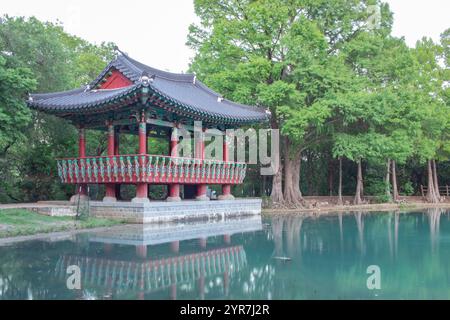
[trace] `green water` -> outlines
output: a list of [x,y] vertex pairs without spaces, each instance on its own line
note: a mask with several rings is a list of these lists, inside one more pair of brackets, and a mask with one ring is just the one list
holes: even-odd
[[[51,238],[0,246],[0,299],[450,299],[450,212],[438,209],[431,209],[423,212],[403,213],[354,213],[318,218],[303,218],[296,216],[277,217],[270,219],[251,218],[247,219],[147,227],[120,227],[105,233],[86,233],[60,238]],[[380,268],[380,289],[367,289],[367,267],[374,264]],[[80,267],[80,288],[68,288],[67,281],[72,274],[66,272],[69,266]]]

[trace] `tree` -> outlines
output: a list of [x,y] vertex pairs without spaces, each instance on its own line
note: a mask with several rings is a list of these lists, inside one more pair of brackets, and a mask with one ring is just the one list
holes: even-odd
[[[323,104],[314,104],[326,94],[339,80],[336,73],[330,72],[327,63],[339,65],[334,56],[340,52],[342,45],[357,36],[360,31],[364,29],[368,14],[367,7],[376,1],[361,1],[263,0],[258,1],[242,0],[224,0],[220,1],[198,0],[194,2],[196,12],[200,19],[200,25],[191,25],[187,44],[197,51],[190,68],[208,85],[231,99],[244,103],[264,106],[270,109],[272,116],[270,123],[271,128],[282,130],[283,148],[280,157],[285,165],[273,176],[271,200],[276,204],[301,205],[301,195],[299,187],[301,152],[322,139],[322,130],[330,117],[329,109]],[[382,5],[383,14],[389,16],[387,6]],[[282,192],[282,181],[285,187]]]
[[8,60],[8,53],[1,51],[0,60],[0,160],[1,164],[0,175],[2,178],[0,184],[0,201],[8,200],[8,198],[15,198],[19,196],[14,190],[14,173],[8,169],[14,168],[14,160],[8,157],[9,151],[13,146],[24,142],[25,138],[24,132],[28,124],[31,120],[31,114],[25,103],[25,99],[27,92],[34,89],[36,84],[29,69],[12,66]]
[[[64,120],[37,112],[31,111],[25,106],[26,92],[51,92],[72,89],[80,86],[93,79],[113,56],[113,44],[106,43],[99,46],[93,45],[77,37],[67,34],[61,25],[47,22],[42,22],[33,17],[29,18],[2,16],[0,20],[0,56],[7,60],[9,66],[17,70],[28,70],[27,76],[34,80],[34,86],[29,86],[21,91],[17,91],[20,97],[22,106],[16,116],[24,115],[28,116],[28,121],[21,121],[26,125],[20,130],[8,130],[12,132],[21,132],[26,139],[14,139],[15,144],[8,148],[6,156],[13,165],[7,166],[1,177],[3,181],[10,181],[4,177],[10,177],[11,194],[15,201],[31,201],[41,199],[66,199],[68,194],[73,192],[70,187],[61,185],[56,175],[56,164],[53,158],[66,156],[71,153],[75,155],[75,148],[77,144],[77,134],[74,126],[68,126]],[[89,135],[95,135],[98,141],[103,133],[96,132]],[[3,92],[1,97],[6,97]]]
[[448,148],[448,121],[449,108],[447,96],[448,96],[448,89],[446,85],[448,73],[444,68],[447,60],[444,53],[449,51],[446,47],[445,32],[442,39],[442,46],[436,44],[430,39],[425,38],[417,42],[414,53],[418,63],[416,86],[416,101],[421,105],[420,112],[421,123],[418,136],[415,142],[416,147],[415,151],[417,155],[422,162],[427,161],[428,178],[427,199],[430,202],[440,202],[440,197],[437,178],[437,172],[436,159],[440,157],[445,158]]

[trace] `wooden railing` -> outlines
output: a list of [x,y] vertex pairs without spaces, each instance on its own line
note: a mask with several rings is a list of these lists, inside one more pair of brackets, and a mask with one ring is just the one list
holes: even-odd
[[126,155],[57,159],[58,175],[63,183],[137,183],[141,182],[145,183],[166,184],[178,183],[183,184],[196,184],[200,183],[211,184],[237,184],[242,183],[245,177],[247,164],[243,163],[222,161],[207,159],[185,158],[156,155]]
[[[444,186],[438,186],[439,191],[440,195],[445,196],[450,196],[450,186],[446,185]],[[428,186],[421,185],[421,193],[423,197],[425,197],[428,191]]]

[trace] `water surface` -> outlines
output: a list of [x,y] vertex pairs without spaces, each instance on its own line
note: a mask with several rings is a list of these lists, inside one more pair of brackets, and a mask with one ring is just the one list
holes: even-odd
[[[0,299],[450,299],[450,213],[441,209],[430,209],[423,212],[402,213],[398,212],[376,213],[357,212],[318,218],[304,218],[297,216],[285,216],[263,219],[256,217],[228,220],[165,225],[131,226],[118,227],[110,231],[85,233],[64,237],[43,239],[0,246]],[[367,289],[368,269],[372,264],[380,268],[380,289]],[[69,279],[74,266],[80,270],[80,289],[71,288]]]

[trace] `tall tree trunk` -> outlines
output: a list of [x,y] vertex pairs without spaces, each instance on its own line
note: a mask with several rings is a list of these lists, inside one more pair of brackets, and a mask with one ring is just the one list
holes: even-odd
[[294,191],[298,198],[303,202],[302,194],[301,192],[300,185],[301,165],[301,153],[299,152],[294,160],[294,176],[293,183]]
[[[273,155],[278,157],[278,171],[273,175],[272,184],[271,194],[270,196],[272,204],[274,207],[282,205],[284,201],[283,193],[282,188],[282,176],[283,170],[281,160],[281,154],[284,150],[280,150],[280,154],[276,155]],[[278,122],[275,116],[272,116],[270,120],[272,130],[273,129],[278,129],[279,127]],[[272,82],[270,79],[267,81]]]
[[342,205],[343,204],[342,193],[342,157],[340,157],[339,160],[339,178],[338,195],[338,205]]
[[308,151],[306,153],[306,170],[305,170],[307,181],[307,194],[308,196],[312,196],[314,192],[313,189],[313,178],[312,159],[311,153],[312,152]]
[[332,195],[333,197],[333,182],[334,178],[333,176],[334,170],[333,159],[330,157],[328,160],[328,189],[330,198]]
[[392,177],[392,188],[393,200],[398,202],[399,198],[397,183],[396,168],[396,164],[395,160],[392,160],[391,165],[392,163],[392,169],[391,173]]
[[428,160],[427,163],[428,179],[427,196],[426,194],[427,201],[433,203],[437,203],[438,201],[438,199],[435,192],[435,188],[434,184],[432,164],[432,160]]
[[286,136],[284,143],[284,156],[285,154],[284,163],[284,190],[283,195],[285,204],[292,207],[292,206],[297,207],[302,205],[301,198],[301,194],[297,191],[299,191],[299,176],[300,170],[296,168],[300,160],[300,154],[296,153],[293,157],[291,154],[292,144],[290,140]]
[[432,162],[433,176],[433,182],[435,189],[435,194],[438,200],[439,202],[440,200],[440,195],[438,182],[437,175],[437,171],[436,162],[433,158]]
[[274,176],[273,177],[272,182],[271,201],[273,206],[276,207],[282,205],[284,201],[283,193],[282,188],[282,171],[283,173],[281,161],[278,170]]
[[355,195],[354,200],[354,204],[356,204],[357,205],[362,203],[363,188],[362,169],[361,159],[360,158],[357,162],[357,183]]
[[391,160],[389,159],[387,159],[386,173],[385,182],[385,189],[386,195],[391,201],[391,193],[390,178],[390,174]]

